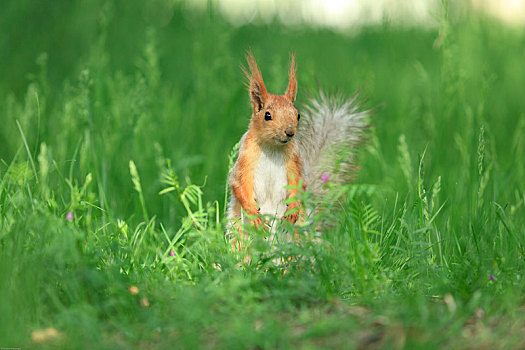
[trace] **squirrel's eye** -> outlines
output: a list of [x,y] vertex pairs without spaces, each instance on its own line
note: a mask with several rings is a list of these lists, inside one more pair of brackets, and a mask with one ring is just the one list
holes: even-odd
[[265,120],[267,121],[272,120],[272,119],[271,115],[269,111],[268,110],[265,114]]
[[297,119],[300,120],[300,113],[297,114]]

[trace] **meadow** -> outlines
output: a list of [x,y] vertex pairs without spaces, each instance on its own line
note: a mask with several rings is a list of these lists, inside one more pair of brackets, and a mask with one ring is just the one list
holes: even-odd
[[[170,18],[138,1],[84,1],[68,2],[19,0],[3,2],[0,15],[0,348],[79,348],[121,349],[135,348],[408,348],[525,348],[525,33],[472,12],[442,11],[436,28],[402,27],[387,23],[346,33],[304,26],[285,26],[278,21],[234,27],[212,11],[190,11],[183,2],[176,2]],[[359,91],[363,109],[374,109],[367,141],[359,150],[360,171],[355,183],[332,187],[333,207],[315,218],[332,224],[315,241],[305,235],[299,244],[282,242],[269,249],[260,231],[253,230],[252,263],[242,264],[224,237],[226,180],[236,144],[247,127],[250,114],[249,99],[240,65],[248,48],[254,51],[269,91],[285,92],[290,51],[295,52],[298,68],[298,107],[320,88],[329,93],[350,97]],[[300,226],[299,232],[308,232],[312,226]]]

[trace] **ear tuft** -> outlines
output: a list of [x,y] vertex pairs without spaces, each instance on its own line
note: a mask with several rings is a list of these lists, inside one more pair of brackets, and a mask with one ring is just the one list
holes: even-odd
[[289,75],[289,82],[287,90],[285,94],[286,98],[287,96],[291,102],[294,102],[296,98],[297,90],[296,70],[294,53],[291,56],[291,61]]
[[268,96],[266,88],[263,81],[262,75],[258,67],[254,57],[251,51],[247,51],[246,60],[248,65],[249,73],[246,68],[242,68],[248,80],[248,87],[253,109],[257,112],[261,110],[264,106],[267,101]]

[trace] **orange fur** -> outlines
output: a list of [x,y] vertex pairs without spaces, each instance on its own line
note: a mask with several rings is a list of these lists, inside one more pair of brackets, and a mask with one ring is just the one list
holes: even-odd
[[[302,190],[305,190],[305,186],[303,178],[303,170],[302,159],[298,153],[295,152],[291,154],[287,154],[286,170],[287,170],[288,185],[294,187],[288,190],[288,198],[293,198],[297,196],[299,182],[302,181]],[[298,220],[300,212],[298,211],[290,214],[284,217],[291,222],[294,223]],[[289,210],[293,209],[301,205],[299,201],[296,201],[289,204],[288,209]]]
[[252,215],[258,215],[258,210],[254,195],[254,176],[255,166],[261,150],[258,146],[255,137],[254,132],[250,130],[244,143],[245,151],[238,158],[235,171],[230,182],[230,186],[233,194],[238,200],[240,204],[247,214]]
[[294,102],[296,97],[297,92],[297,88],[296,73],[295,58],[293,54],[291,57],[291,62],[289,74],[289,84],[287,90],[285,94],[290,100],[292,102]]

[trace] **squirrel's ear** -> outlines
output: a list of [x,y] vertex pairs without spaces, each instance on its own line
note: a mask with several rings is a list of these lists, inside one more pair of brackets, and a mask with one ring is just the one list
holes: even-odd
[[296,70],[295,63],[295,58],[293,54],[292,54],[291,58],[291,62],[289,74],[289,82],[287,90],[285,94],[285,96],[289,98],[291,102],[294,102],[296,98],[297,90]]
[[253,55],[250,50],[247,54],[246,58],[249,68],[249,72],[243,68],[244,72],[248,79],[248,84],[249,92],[252,103],[253,109],[257,112],[261,110],[264,106],[267,101],[268,96],[266,88],[263,81],[262,75],[257,65]]

